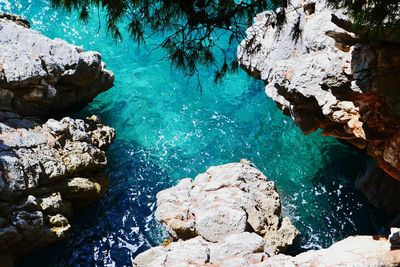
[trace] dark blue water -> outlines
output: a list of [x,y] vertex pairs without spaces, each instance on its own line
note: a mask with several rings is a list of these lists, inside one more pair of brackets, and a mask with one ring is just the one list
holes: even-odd
[[237,74],[231,74],[220,84],[213,84],[213,70],[203,69],[200,76],[203,86],[203,95],[199,92],[196,80],[187,81],[181,72],[171,67],[168,62],[160,61],[164,53],[161,49],[150,54],[150,50],[160,41],[160,36],[146,41],[147,45],[139,47],[129,39],[126,33],[123,43],[116,43],[106,32],[103,26],[104,21],[94,18],[87,24],[81,24],[75,15],[53,10],[46,0],[26,0],[16,1],[0,0],[0,10],[26,15],[32,23],[33,28],[53,38],[59,37],[90,50],[100,50],[109,68],[114,71],[116,79],[114,88],[100,95],[76,116],[81,117],[91,114],[98,114],[103,121],[117,130],[117,139],[108,152],[109,163],[107,171],[111,181],[110,190],[101,201],[77,214],[72,221],[73,228],[70,239],[28,257],[19,266],[131,266],[131,258],[150,247],[158,244],[164,236],[162,229],[154,220],[155,196],[157,192],[177,183],[180,178],[193,177],[210,166],[248,158],[271,179],[275,181],[283,199],[284,211],[303,233],[294,250],[326,247],[335,241],[354,234],[373,233],[380,229],[375,226],[377,213],[367,203],[364,197],[354,189],[352,180],[365,168],[366,157],[332,138],[322,137],[318,132],[305,137],[290,119],[282,115],[274,103],[265,96],[262,84],[250,78],[242,71]]

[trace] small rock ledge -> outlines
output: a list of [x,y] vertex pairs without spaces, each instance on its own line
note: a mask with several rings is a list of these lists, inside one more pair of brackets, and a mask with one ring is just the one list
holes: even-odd
[[288,245],[292,244],[298,232],[287,217],[282,218],[280,197],[275,188],[274,182],[268,180],[261,172],[246,162],[244,163],[233,163],[209,168],[206,172],[199,175],[194,179],[182,179],[176,186],[158,193],[156,217],[164,225],[171,236],[170,241],[179,240],[171,243],[165,241],[163,245],[151,249],[137,256],[133,262],[134,266],[194,266],[202,266],[206,264],[218,266],[247,266],[261,262],[267,257],[284,251]]
[[391,245],[388,239],[382,237],[364,236],[353,236],[337,242],[327,249],[316,250],[312,250],[305,252],[293,257],[281,254],[268,259],[263,262],[257,267],[277,267],[279,266],[290,267],[330,266],[335,267],[349,266],[356,267],[397,267],[400,263],[400,250],[391,250]]

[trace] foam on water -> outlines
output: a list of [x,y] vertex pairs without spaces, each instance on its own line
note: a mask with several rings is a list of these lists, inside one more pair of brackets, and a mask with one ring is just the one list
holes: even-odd
[[33,28],[53,38],[59,37],[90,50],[100,50],[109,69],[114,71],[116,79],[114,88],[100,95],[76,116],[81,117],[94,113],[117,130],[117,139],[108,152],[108,171],[111,181],[110,190],[101,201],[77,214],[71,223],[73,227],[70,239],[28,257],[19,266],[131,266],[131,258],[150,247],[159,244],[165,234],[154,218],[156,193],[176,183],[180,177],[193,177],[210,166],[248,158],[271,179],[275,181],[283,199],[284,211],[291,217],[303,234],[294,250],[325,247],[337,240],[349,235],[376,232],[374,225],[376,213],[367,203],[362,195],[354,189],[352,180],[364,169],[366,158],[332,138],[322,137],[318,132],[305,137],[288,116],[284,117],[274,103],[265,96],[262,84],[250,78],[243,72],[230,75],[220,84],[213,84],[213,70],[202,70],[203,95],[199,93],[195,81],[188,81],[181,72],[171,67],[168,62],[160,61],[164,51],[157,50],[150,54],[150,49],[161,40],[158,36],[148,40],[147,45],[139,47],[127,37],[119,44],[106,34],[103,20],[93,17],[89,24],[81,24],[75,15],[53,10],[46,0],[0,1],[0,10],[25,15],[33,24]]

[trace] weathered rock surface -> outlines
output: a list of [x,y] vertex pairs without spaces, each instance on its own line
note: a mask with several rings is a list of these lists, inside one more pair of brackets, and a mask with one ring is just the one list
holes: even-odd
[[356,181],[356,187],[365,194],[369,201],[376,207],[385,210],[390,213],[394,214],[398,214],[399,218],[393,221],[392,225],[400,226],[400,193],[400,182],[394,179],[388,174],[382,170],[377,167],[376,164],[371,162],[368,167],[365,173],[359,176]]
[[330,248],[313,251],[313,250],[302,253],[294,257],[283,255],[274,256],[254,266],[263,267],[276,267],[280,266],[289,267],[332,266],[373,267],[392,267],[399,266],[400,262],[400,250],[390,250],[390,243],[386,238],[367,236],[356,236],[354,237],[349,237],[334,244]]
[[400,74],[400,42],[392,36],[381,36],[385,42],[360,43],[364,33],[355,30],[344,10],[334,10],[326,6],[325,0],[306,1],[291,0],[286,11],[280,12],[286,16],[286,23],[280,26],[276,14],[269,12],[258,14],[252,27],[247,30],[247,37],[238,48],[238,56],[241,66],[253,76],[264,81],[266,85],[266,94],[274,100],[284,113],[291,116],[306,134],[321,128],[324,134],[347,140],[358,148],[364,149],[378,161],[378,165],[393,177],[400,180],[400,96],[398,82]]
[[113,73],[105,69],[105,64],[101,60],[101,55],[97,52],[84,52],[82,48],[70,44],[60,39],[51,39],[29,28],[29,22],[25,19],[14,15],[0,14],[0,111],[13,111],[24,116],[35,116],[48,117],[66,113],[89,102],[98,94],[112,87],[114,78]]
[[170,244],[153,248],[139,255],[134,261],[134,266],[183,266],[213,264],[224,266],[246,266],[250,264],[261,262],[265,257],[284,251],[287,246],[292,244],[298,232],[287,217],[282,218],[280,198],[275,188],[274,182],[270,181],[258,170],[247,163],[233,163],[209,168],[206,172],[199,175],[194,179],[182,179],[176,186],[158,193],[156,217],[166,228],[172,237],[179,240]]
[[66,237],[70,225],[68,220],[76,209],[87,205],[98,199],[107,188],[108,180],[104,172],[104,168],[107,162],[105,155],[105,151],[114,138],[114,130],[101,124],[95,116],[85,120],[66,118],[59,120],[49,119],[45,124],[36,119],[19,117],[16,113],[6,112],[0,112],[0,259],[2,263],[8,260],[11,265],[14,258],[28,252]]

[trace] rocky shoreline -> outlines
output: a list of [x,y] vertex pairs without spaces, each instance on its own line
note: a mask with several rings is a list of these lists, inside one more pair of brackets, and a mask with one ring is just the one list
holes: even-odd
[[[116,136],[114,130],[102,124],[95,115],[85,120],[68,118],[55,119],[89,102],[98,94],[112,87],[114,76],[106,67],[99,53],[84,50],[59,39],[50,39],[31,29],[27,20],[19,16],[0,14],[0,151],[0,266],[12,266],[15,260],[27,253],[67,237],[71,225],[68,221],[76,210],[93,203],[107,190],[108,180],[104,170],[107,163],[105,152]],[[397,78],[400,73],[400,49],[396,40],[388,38],[386,44],[363,44],[359,42],[361,33],[354,30],[345,12],[327,8],[324,0],[310,1],[294,0],[286,12],[286,25],[277,25],[276,13],[266,12],[258,15],[255,24],[248,31],[248,36],[238,48],[240,65],[253,76],[266,82],[266,92],[286,114],[291,116],[306,134],[321,128],[325,134],[346,140],[376,158],[378,163],[357,179],[357,185],[375,205],[396,214],[400,212],[397,204],[400,175],[399,95],[397,91]],[[299,232],[287,217],[282,216],[280,197],[273,182],[268,179],[248,161],[212,167],[194,179],[182,179],[177,185],[158,194],[156,217],[165,227],[170,237],[162,244],[138,255],[133,261],[134,266],[308,266],[316,265],[333,266],[397,266],[400,261],[400,230],[394,227],[390,238],[367,236],[349,237],[323,250],[306,252],[293,257],[281,254],[293,243]],[[296,24],[299,28],[298,40],[293,40],[293,28]],[[400,221],[399,215],[391,224],[398,225]]]
[[0,13],[0,114],[0,266],[13,266],[15,259],[44,246],[66,238],[71,227],[69,220],[76,210],[86,206],[99,199],[108,188],[108,179],[105,173],[106,159],[105,152],[114,139],[115,130],[102,124],[96,116],[83,120],[66,117],[58,120],[48,118],[66,114],[70,111],[89,102],[99,93],[112,87],[114,78],[112,72],[106,70],[98,52],[85,52],[80,48],[59,39],[53,40],[30,29],[27,20],[18,16]]
[[36,249],[67,237],[70,226],[68,219],[73,215],[75,210],[86,206],[99,199],[108,188],[108,179],[104,171],[106,163],[105,151],[114,138],[114,129],[101,124],[95,116],[86,120],[72,119],[67,117],[60,120],[51,119],[44,123],[37,122],[19,117],[16,113],[0,112],[0,169],[1,173],[0,190],[0,258],[10,258],[10,261]]

